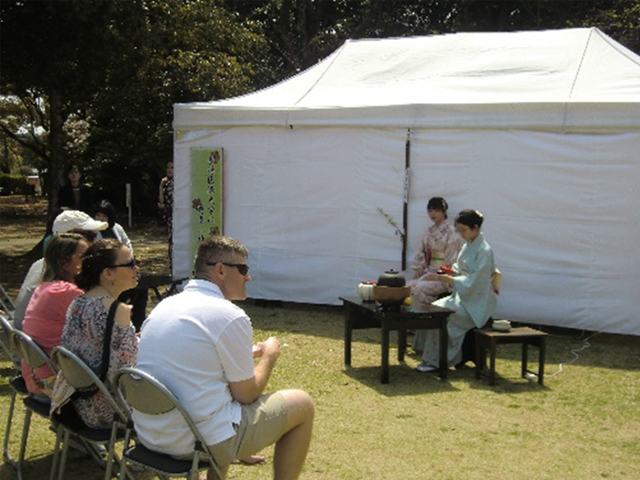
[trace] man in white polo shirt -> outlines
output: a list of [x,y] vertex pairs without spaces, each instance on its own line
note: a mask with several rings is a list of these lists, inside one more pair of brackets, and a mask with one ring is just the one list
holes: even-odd
[[[313,401],[306,392],[299,390],[286,390],[264,395],[265,388],[280,352],[279,342],[272,337],[253,346],[253,335],[251,323],[245,312],[230,301],[246,299],[246,284],[250,279],[247,262],[248,250],[243,244],[229,237],[211,236],[199,245],[195,263],[195,278],[188,283],[180,294],[172,296],[159,303],[142,326],[137,367],[159,379],[178,397],[199,428],[213,457],[225,475],[233,460],[246,458],[275,442],[274,479],[298,479],[310,445],[314,415]],[[133,411],[133,418],[139,438],[147,448],[181,458],[189,458],[193,453],[195,439],[179,414],[174,411],[161,415],[146,415]],[[209,471],[208,480],[216,479],[215,472]]]

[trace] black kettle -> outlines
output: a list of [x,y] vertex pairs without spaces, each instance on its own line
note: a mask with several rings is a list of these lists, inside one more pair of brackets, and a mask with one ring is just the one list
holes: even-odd
[[403,287],[407,284],[405,278],[400,272],[395,271],[392,269],[385,272],[379,276],[377,284],[378,286],[397,287]]

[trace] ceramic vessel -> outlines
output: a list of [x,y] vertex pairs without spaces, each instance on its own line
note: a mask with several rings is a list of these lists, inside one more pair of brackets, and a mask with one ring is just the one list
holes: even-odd
[[376,285],[374,288],[374,299],[383,306],[398,306],[402,305],[405,299],[411,295],[411,287],[409,286],[392,287]]
[[376,283],[372,281],[363,281],[358,285],[357,290],[358,294],[364,302],[369,302],[374,301],[374,288]]
[[492,328],[497,331],[506,332],[510,331],[511,327],[511,322],[508,320],[503,320],[505,319],[501,320],[494,320],[492,324]]

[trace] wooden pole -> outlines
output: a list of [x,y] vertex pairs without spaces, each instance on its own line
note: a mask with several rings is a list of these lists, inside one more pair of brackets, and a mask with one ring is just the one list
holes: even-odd
[[403,223],[402,227],[403,231],[402,244],[402,270],[404,271],[406,268],[407,241],[408,237],[408,205],[409,193],[410,171],[410,129],[408,129],[406,142],[405,145],[405,174],[403,206]]

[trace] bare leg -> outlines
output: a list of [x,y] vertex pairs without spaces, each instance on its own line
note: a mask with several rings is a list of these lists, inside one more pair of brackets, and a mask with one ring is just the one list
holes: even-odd
[[276,443],[274,457],[274,480],[295,480],[299,478],[309,449],[312,433],[315,410],[312,399],[306,392],[299,390],[285,390],[280,392],[283,396],[287,404],[287,413],[286,432]]
[[229,465],[223,467],[221,466],[218,467],[223,476],[224,477],[219,479],[215,472],[211,469],[207,471],[206,480],[224,480],[227,476]]
[[266,457],[258,455],[252,455],[245,457],[232,462],[234,464],[251,465],[255,465],[263,463],[266,461]]

